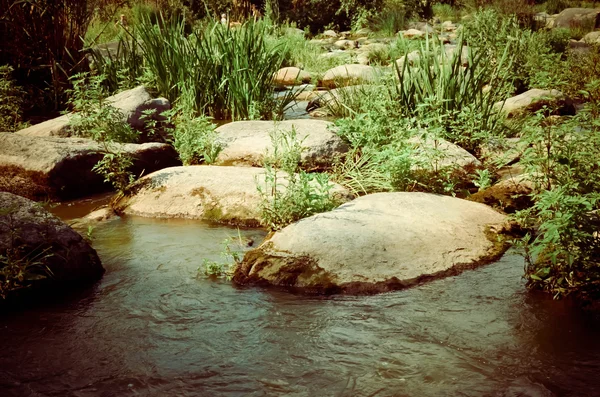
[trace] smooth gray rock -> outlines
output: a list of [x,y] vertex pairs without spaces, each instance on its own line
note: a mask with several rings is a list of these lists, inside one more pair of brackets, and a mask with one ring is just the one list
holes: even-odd
[[333,211],[315,215],[292,224],[268,237],[259,247],[247,253],[235,272],[234,281],[241,284],[267,285],[296,288],[308,293],[370,293],[388,291],[413,285],[422,281],[457,273],[462,269],[475,267],[497,258],[506,247],[496,240],[496,230],[501,230],[506,217],[484,205],[450,197],[423,193],[379,193],[361,197],[343,205]]

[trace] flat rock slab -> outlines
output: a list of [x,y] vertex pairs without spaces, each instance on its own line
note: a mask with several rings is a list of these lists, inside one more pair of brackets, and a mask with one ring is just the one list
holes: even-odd
[[306,170],[317,170],[330,168],[336,158],[348,151],[348,146],[340,137],[330,130],[334,123],[320,120],[300,119],[302,120],[288,120],[276,123],[271,121],[239,121],[223,125],[216,129],[219,135],[217,141],[223,148],[215,161],[215,165],[232,166],[245,166],[262,167],[265,153],[274,151],[271,134],[276,133],[281,133],[295,129],[299,141],[304,149],[301,156],[301,167]]
[[[98,280],[105,271],[95,250],[77,233],[62,221],[48,212],[37,203],[22,197],[8,193],[0,192],[0,255],[7,255],[7,251],[11,251],[10,255],[19,258],[26,257],[39,262],[42,266],[32,269],[34,273],[47,277],[39,281],[44,284],[68,284],[72,286],[79,286]],[[52,274],[50,278],[43,268],[48,267]]]
[[234,281],[241,284],[288,287],[311,293],[347,293],[354,294],[384,292],[410,286],[425,280],[455,274],[464,268],[471,268],[498,258],[505,249],[504,244],[498,242],[492,229],[497,228],[505,221],[505,216],[484,205],[450,197],[423,193],[379,193],[362,197],[345,204],[330,212],[315,215],[290,225],[275,233],[258,247],[247,253],[235,272]]
[[[9,133],[0,133],[0,190],[39,200],[50,199],[66,199],[79,197],[110,189],[110,185],[104,183],[104,177],[92,171],[93,166],[103,157],[101,145],[92,140],[82,138],[32,137]],[[145,144],[115,144],[114,147],[134,156],[134,165],[131,171],[136,175],[153,172],[159,169],[181,164],[175,151],[169,144],[147,143]]]
[[[261,198],[257,189],[257,183],[264,183],[264,169],[244,167],[210,166],[188,166],[167,168],[142,178],[132,186],[129,193],[114,205],[116,211],[123,214],[157,218],[174,218],[199,219],[226,224],[250,227],[259,227]],[[341,199],[347,192],[338,186],[332,193]]]

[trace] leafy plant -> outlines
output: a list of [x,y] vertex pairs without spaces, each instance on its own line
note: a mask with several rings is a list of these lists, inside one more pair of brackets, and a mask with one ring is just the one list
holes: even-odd
[[531,123],[524,136],[529,145],[521,160],[536,187],[532,195],[533,207],[516,213],[516,217],[523,225],[533,231],[523,239],[527,261],[526,274],[528,287],[547,291],[558,297],[574,292],[597,295],[600,282],[600,239],[597,231],[600,224],[599,206],[600,200],[600,124],[589,108],[571,119],[564,122],[543,117],[549,110],[543,109]]
[[206,116],[193,117],[184,113],[176,118],[175,123],[175,127],[172,132],[173,140],[173,145],[178,153],[184,165],[191,165],[205,163],[210,164],[215,161],[222,148],[216,140],[218,134],[215,131],[215,127]]
[[24,90],[16,85],[16,84],[12,77],[13,68],[9,66],[0,66],[0,131],[12,132],[22,127],[23,113],[25,102],[24,98],[25,94]]
[[33,248],[33,249],[19,245],[19,235],[22,231],[14,225],[13,214],[17,208],[2,206],[0,209],[0,220],[7,226],[9,242],[7,249],[0,253],[0,297],[6,299],[9,293],[29,287],[32,282],[53,276],[52,272],[46,264],[47,259],[51,258],[53,255],[50,251],[51,247],[46,247],[42,246]]
[[[210,260],[205,258],[203,261],[203,266],[198,269],[198,273],[210,278],[223,278],[227,280],[231,280],[233,276],[233,272],[236,266],[241,262],[242,256],[242,249],[245,245],[238,229],[238,238],[228,238],[224,240],[222,244],[223,248],[221,252],[221,261]],[[237,246],[237,249],[232,248],[232,246]]]
[[70,120],[70,125],[73,129],[76,135],[91,138],[99,142],[108,142],[131,143],[136,142],[139,136],[139,131],[134,130],[126,123],[120,110],[112,106],[106,101],[103,87],[106,77],[102,75],[98,76],[91,76],[87,73],[75,75],[72,79],[73,89],[69,90],[70,96],[69,103],[72,109],[76,112]]
[[256,181],[258,191],[261,197],[261,223],[271,230],[278,230],[293,222],[320,212],[328,211],[336,207],[338,203],[334,200],[332,190],[334,186],[330,183],[328,173],[314,173],[310,174],[300,169],[299,165],[303,149],[294,128],[290,131],[280,132],[276,131],[271,134],[273,150],[265,155],[264,165],[265,173],[263,181]]
[[122,113],[105,101],[103,90],[104,76],[90,76],[86,73],[73,76],[73,87],[69,103],[76,112],[70,120],[70,125],[77,135],[91,138],[100,143],[103,157],[91,170],[105,177],[105,182],[111,183],[117,191],[122,192],[136,178],[129,170],[133,164],[132,156],[124,152],[116,143],[137,142],[140,132],[132,129],[123,118]]

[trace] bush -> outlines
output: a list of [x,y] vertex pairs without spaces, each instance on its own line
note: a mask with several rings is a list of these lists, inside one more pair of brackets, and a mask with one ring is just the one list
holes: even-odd
[[279,2],[279,10],[282,19],[295,22],[301,29],[308,28],[311,32],[315,33],[323,29],[323,27],[337,29],[342,31],[349,30],[352,26],[352,22],[357,20],[361,13],[372,11],[380,11],[383,4],[383,0],[294,0],[294,1]]
[[272,152],[266,154],[264,162],[265,176],[263,181],[257,181],[257,188],[261,197],[261,223],[270,230],[279,230],[291,223],[317,213],[329,211],[336,207],[338,203],[333,197],[332,190],[334,186],[329,182],[329,176],[325,173],[307,173],[299,169],[300,157],[303,149],[294,129],[289,131],[271,133],[273,148]]
[[175,127],[172,132],[173,138],[173,145],[184,165],[195,165],[203,163],[211,164],[215,161],[222,148],[216,141],[217,135],[215,131],[215,127],[206,116],[194,117],[183,114],[175,119]]
[[[600,238],[598,234],[600,223],[600,167],[597,160],[600,156],[600,126],[594,109],[589,108],[565,122],[544,118],[545,109],[538,114],[524,135],[529,145],[521,160],[536,187],[533,197],[534,207],[520,212],[516,215],[521,224],[533,231],[533,235],[527,235],[523,241],[527,260],[526,275],[528,288],[546,290],[558,298],[575,292],[600,296]],[[600,81],[594,84],[600,87]]]
[[133,182],[136,177],[128,170],[134,165],[131,155],[123,153],[116,143],[133,143],[137,141],[140,133],[129,126],[123,119],[122,112],[106,103],[102,88],[105,80],[105,76],[96,76],[90,77],[87,73],[75,75],[72,79],[73,89],[69,91],[70,95],[69,103],[73,110],[77,112],[70,120],[70,124],[76,135],[88,137],[93,139],[101,144],[103,157],[91,170],[105,177],[105,182],[111,183],[118,192],[123,192],[129,184]]
[[25,87],[27,91],[31,91],[36,99],[32,104],[36,106],[38,111],[61,108],[66,100],[65,91],[69,86],[69,77],[87,67],[86,59],[82,51],[83,43],[81,39],[85,34],[93,12],[92,3],[85,0],[32,0],[26,1],[0,0],[0,13],[3,22],[0,26],[0,34],[4,37],[10,37],[10,40],[1,40],[0,45],[0,65],[11,65],[15,70],[15,77],[19,85]]
[[23,109],[25,102],[24,98],[25,92],[19,87],[16,84],[12,77],[13,68],[9,66],[0,66],[0,131],[12,132],[21,128],[23,119]]

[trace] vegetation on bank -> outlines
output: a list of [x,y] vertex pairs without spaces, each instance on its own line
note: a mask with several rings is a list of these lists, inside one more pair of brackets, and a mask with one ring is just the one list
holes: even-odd
[[[586,52],[569,51],[569,39],[581,37],[587,26],[574,26],[570,29],[548,29],[534,16],[538,12],[555,13],[566,7],[591,5],[580,1],[453,0],[441,1],[400,0],[278,1],[216,2],[186,2],[178,0],[130,1],[104,0],[97,10],[84,2],[31,0],[31,12],[21,3],[3,1],[0,12],[9,27],[28,22],[41,42],[29,40],[21,28],[15,36],[15,43],[2,43],[0,80],[0,128],[11,132],[28,120],[28,115],[57,110],[76,111],[74,131],[103,143],[104,159],[94,168],[122,192],[135,177],[129,172],[132,162],[114,143],[139,141],[142,134],[123,123],[104,99],[117,91],[143,84],[170,100],[174,107],[159,124],[149,119],[146,133],[174,144],[184,164],[213,163],[220,150],[211,120],[280,119],[298,91],[277,98],[271,77],[282,66],[298,66],[319,78],[331,67],[357,61],[352,57],[322,57],[322,43],[309,40],[310,35],[330,28],[365,34],[371,39],[387,38],[387,49],[369,55],[369,61],[384,71],[375,87],[341,88],[328,110],[337,118],[337,133],[348,142],[351,151],[326,174],[307,173],[298,167],[302,145],[290,130],[273,136],[273,151],[265,159],[266,179],[256,182],[263,200],[263,225],[273,231],[302,218],[334,207],[330,192],[335,181],[358,195],[384,191],[423,191],[467,197],[496,183],[499,169],[507,165],[503,157],[491,154],[507,148],[506,138],[519,138],[525,149],[518,160],[532,184],[531,207],[517,212],[513,218],[525,229],[526,275],[529,287],[562,296],[578,291],[595,298],[600,290],[599,181],[600,157],[600,48],[592,45]],[[581,106],[576,115],[561,115],[559,103],[549,102],[537,112],[508,119],[497,103],[532,88],[557,89]],[[395,34],[412,22],[426,19],[437,28],[444,19],[461,23],[452,52],[434,35],[411,41]],[[445,162],[449,145],[453,143],[478,159],[467,166]],[[50,35],[48,14],[75,22],[73,27],[59,24],[54,27],[64,35]],[[235,29],[217,20],[223,11],[230,21],[248,21]],[[107,51],[97,44],[111,40],[118,42],[116,51]],[[122,13],[126,23],[114,23]],[[73,40],[73,35],[85,37],[85,42]],[[293,29],[305,29],[305,36]],[[403,64],[395,61],[405,55]]]

